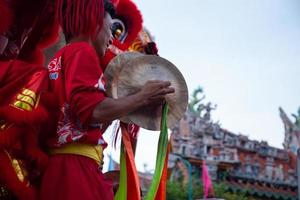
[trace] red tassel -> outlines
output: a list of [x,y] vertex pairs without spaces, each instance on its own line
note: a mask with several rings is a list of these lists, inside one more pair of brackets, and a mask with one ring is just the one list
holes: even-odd
[[91,36],[95,38],[98,32],[101,28],[103,23],[104,13],[104,5],[103,0],[88,0],[90,1],[82,0],[58,0],[56,8],[56,16],[58,21],[67,37],[72,37],[82,35],[80,34]]

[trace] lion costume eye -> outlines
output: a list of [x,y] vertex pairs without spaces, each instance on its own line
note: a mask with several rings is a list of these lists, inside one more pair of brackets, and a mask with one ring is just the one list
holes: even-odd
[[111,29],[112,31],[113,37],[121,42],[124,42],[126,38],[128,33],[127,32],[126,28],[123,22],[119,19],[113,19],[112,21],[112,25]]

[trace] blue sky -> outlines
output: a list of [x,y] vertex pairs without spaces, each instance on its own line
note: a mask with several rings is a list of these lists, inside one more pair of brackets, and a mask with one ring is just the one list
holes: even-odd
[[[281,148],[284,137],[283,125],[279,117],[278,107],[282,106],[288,114],[295,113],[300,105],[300,89],[299,85],[300,69],[300,1],[296,0],[180,0],[134,0],[142,12],[144,19],[144,24],[154,36],[158,46],[160,55],[174,63],[179,68],[186,80],[190,93],[200,85],[205,89],[206,101],[210,101],[218,105],[217,110],[213,112],[212,116],[215,121],[219,120],[223,127],[236,133],[247,135],[252,139],[268,141],[270,145]],[[155,155],[158,133],[148,132],[143,131],[139,139],[136,160],[138,169],[143,170],[143,163],[148,163],[148,169],[153,169],[155,162]]]

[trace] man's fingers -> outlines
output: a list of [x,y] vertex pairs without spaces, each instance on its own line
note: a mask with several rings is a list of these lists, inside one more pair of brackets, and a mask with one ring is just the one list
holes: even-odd
[[171,94],[175,92],[175,89],[171,87],[167,87],[169,88],[164,88],[158,91],[157,92],[155,95],[155,96],[158,95],[164,95]]
[[171,87],[169,87],[165,89],[165,94],[168,94],[175,93],[175,89]]
[[165,99],[166,95],[171,94],[175,92],[174,88],[167,88],[163,89],[154,95],[149,98],[149,100]]
[[159,87],[167,87],[171,85],[171,82],[167,81],[155,80],[150,80],[145,84],[151,84],[155,85]]
[[167,81],[162,81],[159,83],[160,87],[161,88],[165,88],[170,86],[171,84],[171,82]]
[[164,81],[163,83],[163,87],[169,87],[171,84],[172,83],[168,81]]

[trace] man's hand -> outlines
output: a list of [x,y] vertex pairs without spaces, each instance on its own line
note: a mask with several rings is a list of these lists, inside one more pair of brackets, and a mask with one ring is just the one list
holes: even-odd
[[140,91],[137,95],[141,97],[141,101],[142,100],[144,105],[155,104],[163,104],[165,100],[165,96],[168,94],[174,93],[175,92],[174,88],[170,87],[171,85],[171,83],[167,81],[162,81],[154,80],[152,81],[147,81]]
[[174,88],[170,87],[172,83],[164,81],[160,81],[154,80],[156,81],[150,81],[146,82],[144,86],[142,87],[140,91],[135,94],[120,98],[116,99],[109,98],[109,97],[105,99],[97,105],[93,112],[91,123],[107,123],[124,116],[133,111],[143,106],[148,105],[155,106],[162,105],[165,101],[166,94],[170,94],[175,92]]

